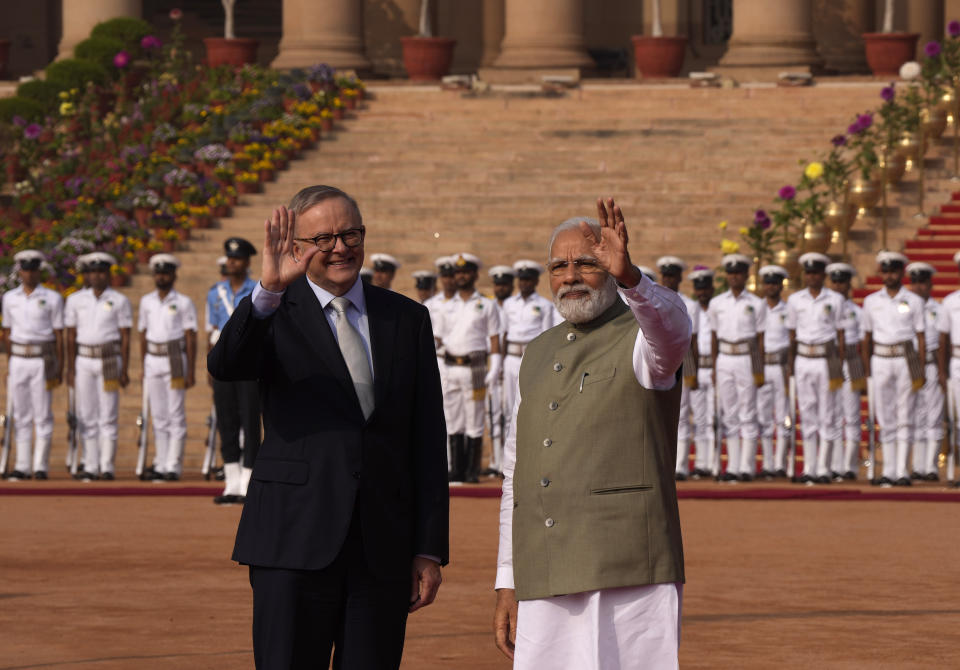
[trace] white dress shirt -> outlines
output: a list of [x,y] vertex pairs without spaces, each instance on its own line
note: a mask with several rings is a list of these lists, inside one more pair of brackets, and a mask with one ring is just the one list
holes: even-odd
[[110,288],[106,288],[98,298],[92,288],[86,288],[70,295],[66,300],[64,314],[64,325],[68,328],[77,328],[76,340],[79,345],[93,346],[120,341],[120,329],[132,328],[133,322],[132,308],[129,300],[122,294]]
[[458,293],[446,303],[445,308],[440,311],[440,325],[436,330],[446,351],[451,354],[460,356],[479,351],[488,351],[491,337],[501,333],[500,312],[495,301],[475,291],[467,300],[463,300]]
[[922,298],[902,286],[895,296],[890,297],[886,287],[868,295],[864,300],[862,312],[863,331],[872,333],[873,341],[878,344],[889,345],[897,344],[909,340],[915,342],[915,333],[924,333],[926,328]]
[[[634,348],[632,359],[635,377],[643,387],[656,390],[671,389],[677,383],[676,373],[689,346],[691,325],[682,297],[676,292],[659,285],[644,276],[636,287],[620,292],[640,326]],[[518,379],[516,393],[517,400],[512,412],[514,419],[509,424],[504,450],[504,477],[500,510],[500,526],[498,564],[495,588],[514,588],[512,554],[513,481],[516,457],[516,416],[521,401]]]
[[925,323],[925,348],[926,352],[931,352],[939,349],[939,334],[937,328],[938,319],[942,306],[938,301],[931,297],[926,300],[924,305]]
[[775,352],[783,350],[789,346],[789,329],[787,326],[787,315],[788,307],[785,301],[781,300],[772,309],[767,302],[767,311],[764,334],[764,347],[766,352]]
[[717,335],[718,339],[729,342],[736,342],[753,338],[759,333],[763,332],[766,324],[766,305],[764,300],[745,289],[737,297],[729,290],[715,297],[711,301],[708,313],[711,328]]
[[[839,318],[843,310],[844,297],[839,293],[824,286],[816,297],[806,288],[791,295],[787,302],[787,327],[796,332],[796,338],[798,342],[817,345],[836,340],[838,330],[841,326]],[[765,347],[769,347],[765,339]]]
[[949,293],[944,299],[937,316],[937,330],[941,333],[950,335],[950,345],[960,345],[960,290]]
[[509,297],[503,303],[502,312],[507,341],[524,344],[529,342],[543,332],[554,326],[556,322],[554,303],[534,292],[527,298],[523,298],[519,293]]
[[55,330],[63,329],[63,300],[59,293],[38,284],[28,296],[21,285],[3,295],[2,306],[2,317],[3,327],[10,329],[10,339],[14,342],[22,344],[40,343],[55,340]]
[[198,327],[197,313],[191,300],[186,296],[174,290],[170,291],[161,301],[158,291],[153,291],[143,296],[140,302],[138,320],[138,332],[145,332],[148,342],[161,343],[183,338],[187,330],[197,331]]
[[699,314],[700,329],[697,333],[698,356],[712,356],[712,330],[710,326],[710,320],[709,311],[712,301],[705,310],[697,303]]
[[861,342],[863,338],[862,323],[862,308],[850,299],[845,299],[840,322],[844,330],[844,338],[845,346]]

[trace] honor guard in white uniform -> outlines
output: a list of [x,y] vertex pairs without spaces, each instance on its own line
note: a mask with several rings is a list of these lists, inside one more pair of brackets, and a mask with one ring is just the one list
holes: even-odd
[[925,334],[926,326],[922,299],[901,285],[907,258],[899,252],[883,251],[876,256],[885,287],[868,295],[863,302],[864,356],[864,369],[873,382],[869,392],[873,393],[876,418],[879,425],[883,457],[883,475],[876,483],[886,487],[894,485],[909,486],[911,482],[908,471],[909,451],[912,440],[918,392],[924,385]]
[[[761,474],[764,478],[787,477],[786,455],[789,438],[789,402],[787,390],[787,382],[790,339],[787,323],[787,304],[781,297],[784,281],[790,276],[782,266],[768,265],[761,268],[758,272],[767,309],[766,323],[764,333],[765,356],[764,361],[764,383],[758,391],[758,411],[761,439],[761,451],[763,458],[763,468]],[[774,453],[774,439],[776,435],[776,450]]]
[[[500,375],[502,367],[499,337],[501,331],[500,312],[494,300],[485,297],[476,291],[475,284],[482,261],[472,254],[462,253],[455,256],[454,267],[457,293],[440,312],[441,323],[436,331],[445,349],[447,393],[450,397],[450,416],[447,426],[451,451],[451,481],[463,481],[474,483],[478,481],[483,430],[486,388],[492,380]],[[490,362],[489,369],[487,365],[488,350]]]
[[692,432],[692,424],[690,404],[690,389],[697,387],[698,338],[700,319],[699,303],[679,292],[679,288],[686,266],[682,260],[675,256],[663,256],[657,260],[656,264],[660,274],[659,284],[677,293],[684,303],[691,325],[691,341],[683,362],[681,398],[677,442],[677,457],[675,469],[675,477],[677,481],[686,480],[690,474],[689,461]]
[[925,330],[925,384],[918,394],[914,431],[912,480],[939,481],[937,460],[944,433],[944,393],[939,374],[938,355],[940,340],[937,325],[941,304],[931,296],[935,268],[927,263],[915,262],[907,265],[906,272],[910,281],[910,290],[924,300]]
[[64,315],[67,351],[67,384],[75,389],[75,409],[83,454],[82,467],[75,476],[79,480],[115,479],[114,463],[117,445],[117,430],[119,389],[127,387],[133,314],[130,300],[110,287],[110,269],[117,261],[105,252],[93,252],[79,258],[89,287],[69,295],[65,303]]
[[145,478],[175,481],[180,478],[186,434],[185,390],[195,384],[196,336],[198,328],[196,310],[190,299],[174,289],[179,260],[169,254],[156,254],[149,260],[157,290],[143,296],[139,304],[138,327],[141,353],[143,357],[143,375],[154,432],[155,456],[152,468],[144,474]]
[[412,273],[415,284],[415,288],[419,302],[423,304],[436,294],[437,275],[433,272],[425,270],[419,270]]
[[503,315],[506,334],[504,365],[504,407],[507,430],[512,419],[518,385],[518,378],[522,356],[528,343],[545,331],[562,321],[552,301],[540,295],[536,289],[544,269],[542,265],[527,259],[514,262],[513,269],[516,273],[519,293],[505,300],[503,306]]
[[839,419],[843,421],[843,450],[834,450],[831,469],[834,480],[856,480],[859,469],[859,452],[862,435],[861,408],[861,395],[866,389],[866,381],[861,352],[862,334],[862,308],[849,298],[852,277],[856,274],[855,267],[846,263],[831,263],[826,269],[832,288],[845,298],[840,322],[844,331],[844,385],[838,392]]
[[[444,256],[435,259],[434,263],[437,270],[440,291],[424,301],[424,305],[429,311],[436,344],[437,360],[441,383],[445,421],[447,426],[450,425],[453,408],[453,396],[450,392],[446,374],[445,353],[438,330],[442,323],[442,313],[455,294],[456,290],[453,262],[450,256]],[[449,466],[452,459],[448,440],[447,462]]]
[[372,285],[390,290],[397,270],[401,267],[400,262],[394,257],[388,254],[382,253],[375,253],[371,255],[371,261],[373,265],[373,275],[371,279]]
[[497,302],[499,308],[503,308],[504,301],[513,295],[514,288],[514,284],[516,273],[513,267],[506,265],[496,265],[487,270],[493,284],[493,295]]
[[837,418],[837,392],[843,384],[842,353],[844,349],[843,329],[840,319],[843,310],[844,296],[824,286],[825,270],[831,259],[824,254],[812,252],[800,256],[805,288],[791,295],[787,302],[787,325],[790,331],[791,354],[790,359],[791,374],[796,376],[797,400],[803,440],[804,467],[799,482],[827,484],[831,482],[831,450],[840,449],[841,428]]
[[[489,424],[489,432],[491,439],[491,455],[489,467],[483,474],[499,475],[502,467],[503,444],[505,437],[505,406],[504,402],[505,392],[505,376],[503,372],[499,377],[493,380],[488,389],[486,418]],[[489,268],[488,273],[493,283],[494,298],[501,313],[500,351],[505,352],[506,321],[503,310],[505,301],[509,299],[514,289],[515,271],[511,266],[499,265]]]
[[[938,363],[940,380],[947,390],[949,419],[953,425],[953,430],[957,431],[957,418],[960,414],[960,290],[949,293],[944,299],[937,320],[937,328],[939,335]],[[953,257],[954,264],[960,265],[960,250]],[[953,457],[953,445],[949,445],[947,457]],[[957,441],[957,435],[951,435],[951,441]],[[960,477],[953,485],[960,487]]]
[[699,310],[699,330],[697,334],[698,367],[697,376],[697,386],[689,390],[689,401],[693,419],[695,448],[696,452],[694,467],[690,475],[693,479],[711,476],[712,460],[715,448],[715,432],[713,428],[713,422],[715,418],[715,392],[713,380],[714,361],[712,354],[712,331],[709,324],[708,311],[714,292],[714,272],[705,266],[696,266],[688,276],[692,283]]
[[7,389],[8,403],[12,403],[16,452],[15,469],[8,477],[13,480],[34,478],[40,480],[48,479],[50,449],[53,431],[52,390],[62,379],[63,347],[63,301],[59,293],[40,285],[43,254],[35,250],[24,250],[14,256],[21,283],[18,287],[4,294],[2,305],[3,340],[7,343],[8,363]]
[[766,303],[745,288],[748,270],[753,260],[742,254],[730,254],[722,257],[729,289],[711,301],[708,316],[713,335],[712,348],[714,358],[718,401],[727,448],[727,470],[719,476],[722,481],[751,481],[754,477],[758,433],[757,406],[757,389],[764,383],[764,330],[766,322]]

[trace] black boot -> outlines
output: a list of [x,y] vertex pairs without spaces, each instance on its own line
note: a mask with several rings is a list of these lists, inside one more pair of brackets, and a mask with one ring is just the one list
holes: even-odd
[[478,483],[478,476],[481,457],[482,445],[482,438],[474,438],[466,437],[466,445],[464,458],[465,468],[464,477],[463,481],[467,483]]
[[463,464],[464,434],[454,434],[448,436],[450,447],[450,459],[448,477],[448,482],[462,482],[464,477],[463,472]]

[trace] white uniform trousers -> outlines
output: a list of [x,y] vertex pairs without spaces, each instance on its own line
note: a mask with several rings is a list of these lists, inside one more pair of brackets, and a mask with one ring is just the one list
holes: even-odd
[[837,420],[836,393],[829,390],[829,372],[826,358],[816,358],[797,356],[795,360],[795,369],[799,415],[798,420],[802,430],[804,462],[803,474],[814,477],[830,475],[829,462],[831,447],[839,448],[837,444],[841,436],[841,429]]
[[681,631],[682,584],[661,584],[607,589],[519,602],[514,665],[514,670],[669,670],[678,668],[678,653]]
[[[443,356],[438,356],[437,361],[440,379],[442,395],[442,400],[445,423],[449,434],[449,428],[451,424],[452,406],[452,395],[449,391],[449,387],[447,379],[447,367],[445,362]],[[451,463],[450,445],[448,440],[447,445],[447,463]]]
[[904,357],[882,357],[874,355],[871,359],[871,367],[875,397],[874,402],[876,417],[880,430],[880,437],[883,459],[883,476],[893,480],[909,477],[907,469],[909,450],[913,435],[915,411],[918,395],[912,391],[911,380],[907,362]]
[[724,435],[727,446],[727,472],[733,474],[748,474],[752,476],[755,472],[756,443],[758,435],[757,408],[757,388],[754,382],[750,355],[730,355],[719,353],[717,359],[717,387]]
[[[52,393],[46,389],[44,363],[42,358],[28,358],[17,356],[9,356],[7,392],[13,403],[13,415],[16,451],[15,470],[28,474],[38,471],[48,472],[49,468],[49,456],[53,430]],[[35,433],[35,441],[31,459],[31,445]]]
[[[758,389],[757,396],[758,412],[763,460],[763,470],[770,472],[786,469],[787,426],[785,421],[789,415],[789,400],[784,380],[783,367],[779,365],[765,365],[765,384]],[[776,452],[774,453],[774,436],[776,436]]]
[[502,400],[503,396],[503,384],[500,380],[487,386],[487,397],[485,401],[485,422],[490,424],[488,430],[491,440],[491,453],[489,467],[498,470],[502,469],[503,453],[501,434],[501,426],[503,414]]
[[848,472],[859,473],[859,459],[860,443],[862,438],[861,393],[851,388],[851,383],[847,363],[844,362],[843,370],[844,374],[844,384],[837,392],[838,424],[842,422],[843,449],[835,449],[832,460],[831,471],[841,474]]
[[166,365],[158,367],[157,363],[163,362],[165,357],[156,356],[148,354],[145,358],[144,368],[150,414],[154,430],[155,454],[153,465],[155,471],[164,474],[171,473],[180,475],[182,471],[183,452],[186,436],[185,389],[171,389],[171,375]]
[[[950,419],[954,424],[954,431],[957,432],[957,417],[960,417],[960,357],[952,356],[951,355],[948,368],[948,378],[947,383],[949,391],[948,397],[953,401],[953,407],[947,407],[951,414]],[[948,454],[952,454],[953,445],[948,444]],[[958,442],[956,434],[951,437],[954,442]]]
[[696,449],[695,468],[702,470],[711,470],[713,463],[713,457],[715,446],[714,418],[715,410],[715,393],[711,368],[699,368],[698,373],[698,388],[689,391],[689,400],[691,408]]
[[92,474],[113,473],[117,439],[118,391],[105,391],[103,387],[103,361],[98,358],[78,356],[75,362],[75,408],[78,421],[78,431],[83,449],[83,470]]
[[512,413],[516,402],[516,398],[518,387],[518,379],[522,357],[508,354],[503,357],[503,388],[502,405],[505,415],[505,428],[508,432],[510,424],[513,418]]
[[450,412],[447,422],[447,434],[458,434],[462,433],[471,438],[479,438],[483,437],[485,400],[474,400],[474,393],[472,385],[472,372],[470,366],[448,365],[446,373],[448,388],[445,398],[449,396],[450,404],[449,408]]
[[913,457],[913,471],[922,475],[929,474],[936,474],[938,470],[937,459],[944,434],[944,394],[938,380],[938,366],[934,363],[928,363],[925,368],[925,383],[918,395],[915,423]]
[[692,430],[692,419],[690,401],[690,395],[691,389],[682,383],[677,440],[677,450],[676,473],[686,475],[689,471],[689,465],[690,449]]

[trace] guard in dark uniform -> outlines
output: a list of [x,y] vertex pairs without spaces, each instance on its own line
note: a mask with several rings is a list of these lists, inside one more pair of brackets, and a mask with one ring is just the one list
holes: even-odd
[[[258,382],[254,381],[227,382],[211,379],[223,460],[225,487],[222,494],[214,498],[215,504],[231,504],[243,502],[261,440],[261,429]],[[254,246],[245,239],[234,237],[224,241],[227,276],[210,289],[207,299],[208,329],[208,351],[213,348],[222,329],[242,299],[251,294],[256,284],[248,275],[251,256],[257,254]],[[240,432],[242,428],[243,435],[242,463],[241,458]]]

